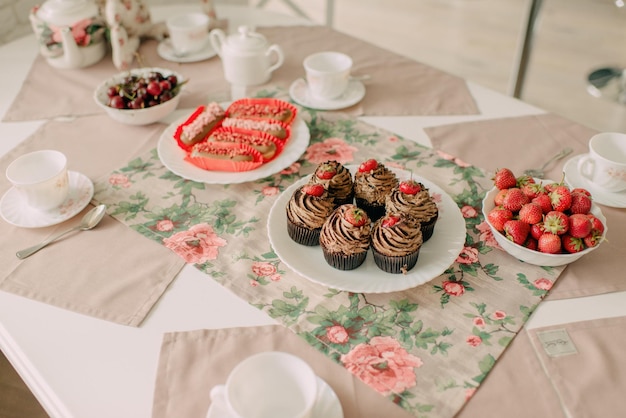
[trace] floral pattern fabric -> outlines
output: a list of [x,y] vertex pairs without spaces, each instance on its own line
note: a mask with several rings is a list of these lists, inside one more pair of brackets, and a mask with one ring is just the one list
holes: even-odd
[[[128,163],[97,183],[95,199],[109,206],[109,213],[141,234],[166,246],[207,275],[296,333],[334,362],[340,364],[383,396],[418,417],[453,417],[474,393],[504,350],[558,278],[563,268],[533,266],[514,259],[498,247],[481,213],[481,200],[492,184],[490,174],[455,157],[419,145],[386,131],[340,114],[299,109],[311,132],[311,143],[301,158],[285,170],[254,182],[226,185],[211,185],[185,180],[167,170],[161,163],[155,150]],[[456,260],[444,273],[425,284],[405,291],[383,294],[359,294],[327,288],[303,278],[286,267],[272,250],[267,235],[267,216],[277,196],[297,180],[313,171],[318,163],[332,158],[346,164],[356,164],[373,157],[389,166],[407,169],[434,182],[455,200],[466,222],[466,244]]]

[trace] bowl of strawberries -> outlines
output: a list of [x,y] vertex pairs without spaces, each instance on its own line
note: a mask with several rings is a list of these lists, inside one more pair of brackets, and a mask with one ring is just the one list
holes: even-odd
[[483,200],[483,215],[500,247],[506,252],[522,261],[535,265],[546,266],[561,266],[575,261],[594,250],[606,239],[607,228],[606,219],[598,206],[593,203],[593,198],[588,190],[581,188],[571,188],[564,184],[522,175],[517,177],[510,169],[504,168],[496,171],[494,178],[494,187],[488,191]]

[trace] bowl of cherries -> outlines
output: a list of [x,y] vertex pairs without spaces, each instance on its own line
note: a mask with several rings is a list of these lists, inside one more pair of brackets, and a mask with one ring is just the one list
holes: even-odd
[[133,69],[116,75],[101,83],[94,92],[94,100],[101,107],[115,120],[123,123],[135,125],[145,125],[153,123],[167,116],[175,110],[179,103],[181,91],[184,87],[185,81],[181,75],[170,70],[152,67],[146,68]]

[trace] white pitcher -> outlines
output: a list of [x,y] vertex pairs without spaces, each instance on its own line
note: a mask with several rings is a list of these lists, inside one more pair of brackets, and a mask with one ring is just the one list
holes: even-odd
[[272,73],[284,63],[284,55],[282,49],[276,44],[270,45],[265,37],[247,26],[240,26],[237,33],[228,36],[220,29],[211,30],[209,37],[213,47],[222,60],[225,78],[230,84],[238,86],[251,86],[263,84],[269,81]]

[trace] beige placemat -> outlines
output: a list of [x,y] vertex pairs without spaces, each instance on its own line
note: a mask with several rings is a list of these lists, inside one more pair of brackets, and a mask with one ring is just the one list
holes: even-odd
[[[516,173],[521,173],[526,168],[539,166],[548,158],[568,146],[574,149],[572,156],[588,152],[587,142],[596,131],[557,115],[547,114],[464,123],[429,128],[425,130],[435,148],[459,157],[466,162],[483,167],[493,173],[497,168],[506,167],[510,168]],[[623,262],[616,254],[626,254],[626,221],[624,209],[617,209],[601,205],[601,209],[607,219],[608,228],[607,239],[597,250],[567,267],[564,273],[548,295],[548,299],[559,299],[592,295],[626,290],[626,283],[623,272]],[[562,169],[566,160],[556,163],[547,173],[547,178],[558,181],[562,178]]]
[[[15,252],[39,242],[52,235],[77,224],[88,208],[79,215],[59,225],[33,229],[17,227],[0,218],[0,289],[76,312],[127,325],[138,326],[184,265],[181,259],[165,248],[144,238],[124,225],[107,216],[99,226],[93,230],[69,236],[24,260],[20,260],[15,256]],[[48,122],[22,143],[0,159],[0,171],[4,172],[8,164],[19,155],[39,149],[58,149],[68,156],[68,168],[84,174],[92,180],[119,164],[154,147],[164,126],[132,127],[113,123],[105,116],[79,118],[72,123]],[[4,194],[11,186],[3,175],[0,179],[0,193]]]
[[[258,30],[271,42],[279,44],[285,53],[285,64],[275,72],[267,85],[250,90],[250,94],[269,89],[277,89],[284,95],[293,81],[303,76],[302,61],[307,54],[323,50],[337,50],[350,54],[354,60],[354,73],[358,75],[368,74],[372,78],[366,82],[367,92],[363,102],[347,110],[353,114],[376,115],[434,115],[475,114],[479,113],[475,102],[463,80],[457,77],[385,50],[368,43],[326,27],[304,26],[263,28]],[[97,85],[110,76],[119,72],[114,67],[109,56],[94,66],[77,70],[61,70],[50,67],[42,57],[37,56],[19,94],[4,117],[4,121],[38,120],[68,115],[89,115],[103,112],[93,101],[92,94]],[[151,40],[143,43],[140,49],[145,65],[168,68],[182,73],[189,80],[178,108],[192,108],[209,100],[227,100],[230,96],[230,89],[223,76],[221,61],[218,56],[203,62],[179,64],[167,61],[157,55],[157,41]]]
[[265,351],[285,351],[303,358],[326,383],[333,389],[340,401],[345,418],[365,418],[369,417],[408,418],[412,415],[395,405],[310,346],[302,339],[283,326],[275,325],[271,326],[165,333],[163,339],[158,366],[155,388],[152,416],[156,418],[175,417],[204,418],[211,403],[209,392],[215,385],[225,383],[227,376],[235,365],[252,354]]

